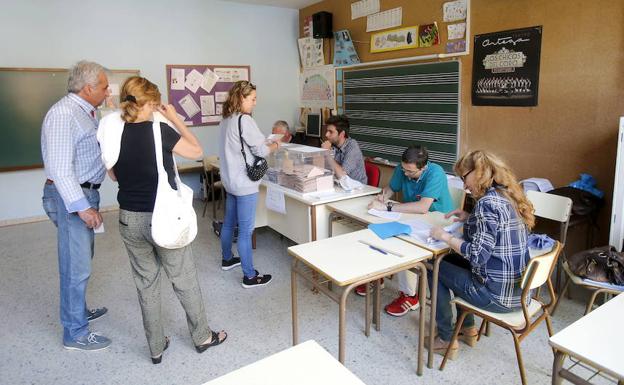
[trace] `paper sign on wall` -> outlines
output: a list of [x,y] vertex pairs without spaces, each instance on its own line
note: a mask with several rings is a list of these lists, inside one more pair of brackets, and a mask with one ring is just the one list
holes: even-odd
[[286,215],[285,199],[284,192],[279,190],[272,187],[267,187],[266,198],[266,207],[271,210]]

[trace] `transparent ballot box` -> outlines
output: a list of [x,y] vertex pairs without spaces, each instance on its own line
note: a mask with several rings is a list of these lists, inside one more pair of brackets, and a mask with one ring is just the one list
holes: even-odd
[[270,155],[267,159],[269,168],[264,178],[269,181],[301,193],[308,193],[333,191],[334,189],[332,161],[333,163],[333,152],[329,150],[320,148],[300,145],[284,145],[277,151]]

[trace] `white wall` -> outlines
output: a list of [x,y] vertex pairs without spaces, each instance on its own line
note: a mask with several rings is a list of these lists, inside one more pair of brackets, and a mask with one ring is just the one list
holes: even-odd
[[[283,118],[293,124],[298,115],[298,83],[299,63],[296,40],[298,36],[298,10],[234,3],[212,0],[181,0],[177,1],[155,0],[124,1],[118,0],[98,1],[82,0],[47,1],[25,0],[19,1],[0,0],[0,67],[42,67],[67,68],[80,59],[96,61],[111,69],[139,69],[141,74],[157,84],[166,99],[166,64],[200,64],[251,65],[251,81],[258,86],[258,103],[253,117],[267,134],[273,121]],[[0,173],[0,223],[22,218],[44,215],[40,198],[45,175],[41,169],[28,171]],[[194,127],[206,154],[217,154],[217,126]],[[101,190],[102,206],[116,205],[116,186],[107,180]],[[5,122],[0,122],[0,130],[15,129]]]

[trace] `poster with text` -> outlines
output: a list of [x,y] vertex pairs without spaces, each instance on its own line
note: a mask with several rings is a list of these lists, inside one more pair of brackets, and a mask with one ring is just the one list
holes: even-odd
[[538,102],[538,92],[542,26],[536,26],[527,28],[477,35],[474,38],[472,89],[472,104],[480,106],[536,106]]

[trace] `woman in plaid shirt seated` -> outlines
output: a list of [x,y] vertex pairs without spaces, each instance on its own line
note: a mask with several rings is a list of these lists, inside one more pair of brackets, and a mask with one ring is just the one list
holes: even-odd
[[[438,227],[432,229],[431,236],[448,244],[456,252],[446,257],[440,266],[439,275],[436,322],[438,327],[438,335],[434,341],[434,349],[436,353],[444,354],[452,335],[453,327],[450,291],[474,305],[488,311],[504,313],[519,310],[521,294],[520,281],[529,259],[529,252],[527,243],[528,233],[535,223],[532,206],[512,172],[499,158],[485,151],[477,150],[464,155],[455,165],[454,171],[462,180],[477,202],[471,214],[457,209],[447,214],[447,218],[454,216],[454,220],[464,222],[463,238],[457,238]],[[465,318],[459,337],[471,346],[476,342],[477,330],[474,324],[474,317],[470,315]],[[457,354],[458,346],[451,346],[451,357]]]

